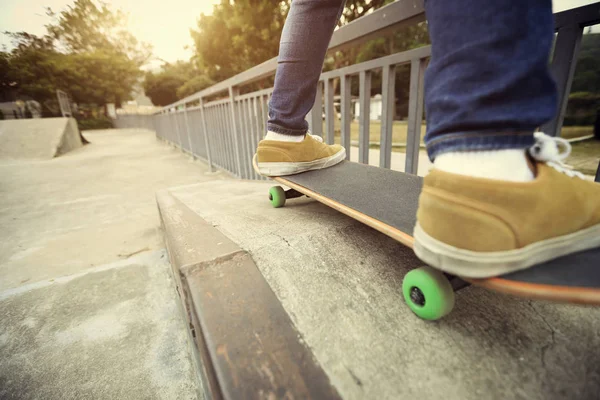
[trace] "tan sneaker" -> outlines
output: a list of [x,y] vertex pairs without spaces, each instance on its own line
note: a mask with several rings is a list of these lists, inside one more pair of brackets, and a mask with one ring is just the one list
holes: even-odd
[[345,149],[339,145],[328,145],[324,143],[320,137],[307,134],[302,142],[290,142],[267,140],[260,140],[253,162],[255,170],[260,174],[266,176],[282,176],[295,174],[311,170],[327,168],[337,164],[345,159],[346,155]]
[[469,177],[445,172],[433,169],[425,178],[417,215],[417,222],[414,233],[415,242],[414,249],[417,256],[430,265],[456,275],[474,278],[495,276],[521,269],[568,254],[600,246],[600,184],[589,181],[581,174],[568,170],[559,162],[538,162],[535,166],[537,171],[535,180],[528,182],[509,182]]

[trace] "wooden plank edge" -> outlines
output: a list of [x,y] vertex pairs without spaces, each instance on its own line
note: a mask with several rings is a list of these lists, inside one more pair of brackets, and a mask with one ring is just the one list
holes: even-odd
[[[267,394],[280,398],[283,394],[291,398],[341,399],[338,393],[308,347],[303,341],[285,310],[248,254],[169,192],[164,190],[157,193],[157,202],[165,241],[180,302],[180,308],[185,321],[200,388],[207,399],[267,398]],[[266,331],[271,337],[262,338],[268,343],[280,343],[270,352],[256,353],[251,345],[245,345],[243,340],[253,341],[259,336],[251,330],[234,329],[233,324],[237,319],[268,327]],[[236,347],[228,343],[231,334],[238,336],[237,350],[231,356],[226,353],[224,349]],[[224,311],[219,316],[235,316],[234,320],[210,317],[210,311],[219,308]],[[249,290],[228,291],[223,286],[233,281]],[[243,276],[234,271],[241,259],[247,273]],[[225,354],[236,358],[236,363],[223,362]],[[254,365],[251,369],[237,368],[244,365]],[[207,307],[206,300],[214,301]],[[281,365],[289,366],[281,371]],[[235,304],[246,306],[235,308]],[[252,372],[260,372],[258,376]]]
[[346,215],[396,240],[409,248],[413,248],[414,240],[412,236],[378,220],[347,206],[311,190],[294,182],[288,180],[283,177],[272,177],[272,179],[282,184],[298,191]]

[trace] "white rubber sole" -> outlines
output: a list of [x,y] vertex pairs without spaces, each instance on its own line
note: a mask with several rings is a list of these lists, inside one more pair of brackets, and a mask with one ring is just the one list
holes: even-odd
[[257,173],[264,176],[283,176],[296,174],[308,171],[321,169],[333,166],[344,160],[346,156],[346,152],[344,148],[330,157],[307,162],[257,162],[255,153],[253,160],[253,166]]
[[489,252],[476,252],[458,248],[439,241],[426,233],[417,222],[414,232],[414,250],[416,255],[426,263],[436,268],[454,275],[470,278],[484,278],[496,276],[523,269],[562,256],[600,246],[600,224],[566,235],[549,239],[531,244],[522,248],[507,251]]

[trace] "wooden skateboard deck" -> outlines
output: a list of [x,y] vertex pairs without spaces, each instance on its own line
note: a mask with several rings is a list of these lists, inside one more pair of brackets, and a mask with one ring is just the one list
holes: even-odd
[[[423,181],[420,177],[390,170],[346,161],[333,167],[282,177],[271,178],[294,191],[286,197],[296,197],[306,195],[355,219],[385,234],[407,246],[412,248],[414,242],[412,232],[415,225],[418,200]],[[461,278],[470,283],[493,290],[529,298],[537,298],[565,302],[592,304],[600,304],[600,250],[598,248],[562,257],[524,270],[492,278],[480,279]]]

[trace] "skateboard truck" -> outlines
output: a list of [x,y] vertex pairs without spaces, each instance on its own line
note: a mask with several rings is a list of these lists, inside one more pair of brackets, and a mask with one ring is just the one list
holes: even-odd
[[285,190],[280,186],[275,186],[270,188],[269,193],[269,199],[273,207],[278,208],[284,206],[287,199],[298,198],[304,196],[304,194],[294,189]]

